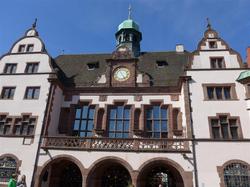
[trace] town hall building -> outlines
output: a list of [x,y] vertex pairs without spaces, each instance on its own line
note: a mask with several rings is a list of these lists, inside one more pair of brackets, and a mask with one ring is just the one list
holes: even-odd
[[219,35],[209,22],[202,38],[193,52],[186,51],[179,43],[174,51],[154,52],[141,51],[140,43],[143,37],[138,24],[130,16],[119,25],[115,36],[117,44],[114,51],[106,54],[63,54],[54,58],[49,55],[36,27],[36,22],[11,47],[9,51],[0,57],[0,187],[5,187],[12,173],[27,176],[27,186],[40,187],[175,187],[250,187],[250,87],[249,68],[243,61],[239,53],[231,48]]

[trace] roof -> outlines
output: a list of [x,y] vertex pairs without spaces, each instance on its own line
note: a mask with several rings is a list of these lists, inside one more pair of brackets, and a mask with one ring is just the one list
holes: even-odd
[[[102,86],[99,84],[97,82],[101,76],[101,75],[105,74],[108,69],[108,66],[106,60],[111,59],[112,55],[110,54],[81,54],[79,55],[60,55],[54,59],[55,65],[59,68],[60,72],[60,78],[65,86],[74,87],[89,87]],[[188,64],[189,54],[191,53],[185,52],[181,53],[173,52],[144,52],[138,57],[137,68],[138,66],[138,71],[149,76],[152,84],[152,86],[177,86],[179,82],[179,77],[184,75],[184,67]],[[99,68],[92,70],[88,70],[88,63],[94,63],[99,61]],[[167,65],[163,67],[158,67],[157,61],[166,61]]]
[[122,29],[134,29],[138,31],[139,33],[139,26],[136,22],[131,19],[126,19],[128,20],[124,20],[118,27],[118,31]]
[[246,70],[248,71],[241,72],[241,73],[237,79],[237,81],[241,81],[242,80],[250,77],[250,70]]

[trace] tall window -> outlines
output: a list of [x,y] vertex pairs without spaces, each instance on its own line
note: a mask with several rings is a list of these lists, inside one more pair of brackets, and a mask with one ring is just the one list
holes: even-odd
[[157,138],[167,138],[168,136],[168,111],[166,106],[154,105],[146,109],[145,114],[146,112],[146,127],[147,135],[148,137]]
[[212,132],[212,135],[214,139],[238,139],[239,137],[239,122],[238,118],[232,117],[229,118],[229,117],[225,115],[218,116],[220,117],[210,119],[210,123]]
[[10,157],[5,157],[1,159],[0,160],[0,182],[8,182],[11,177],[11,176],[14,172],[15,174],[17,169],[17,164],[15,160],[16,159],[14,159]]
[[19,45],[18,52],[21,53],[25,52],[25,45]]
[[17,135],[32,135],[34,134],[34,130],[36,122],[36,117],[33,117],[28,115],[24,115],[24,116],[21,117],[23,118],[16,118],[14,124],[14,134]]
[[227,165],[224,169],[224,179],[225,187],[250,187],[250,170],[248,166],[240,163],[234,163]]
[[130,106],[112,106],[109,111],[108,130],[108,136],[111,138],[128,138],[129,136],[129,131],[131,116],[131,111]]
[[217,44],[216,41],[209,41],[209,48],[217,48]]
[[13,99],[15,91],[15,87],[3,87],[1,95],[1,99]]
[[37,73],[38,69],[38,65],[40,64],[36,63],[27,63],[25,71],[25,73]]
[[28,44],[27,47],[27,52],[33,52],[34,48],[34,45],[32,44]]
[[17,64],[13,63],[9,63],[7,64],[6,64],[4,69],[4,73],[8,74],[12,74],[16,73]]
[[10,130],[10,129],[12,122],[12,118],[7,117],[7,115],[0,115],[0,135],[7,135],[11,133]]
[[80,107],[78,107],[76,108],[74,124],[73,125],[73,133],[75,136],[86,137],[91,137],[93,133],[94,124],[95,106],[91,105],[84,105]]
[[225,68],[225,64],[224,59],[223,57],[212,57],[214,58],[210,58],[210,61],[211,69],[220,69]]
[[40,88],[41,87],[27,87],[25,93],[24,99],[38,99],[39,98]]

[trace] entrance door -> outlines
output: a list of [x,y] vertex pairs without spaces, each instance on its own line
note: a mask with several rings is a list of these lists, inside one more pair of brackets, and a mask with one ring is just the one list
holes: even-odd
[[45,172],[43,177],[42,178],[42,185],[40,186],[57,187],[82,187],[82,175],[80,170],[77,165],[70,161],[66,160],[61,160],[61,159],[57,161],[56,161],[50,165],[50,166]]
[[137,185],[140,187],[184,187],[183,179],[177,169],[172,166],[166,162],[162,161],[158,160],[160,161],[154,161],[148,164],[142,168],[138,176],[137,181]]
[[107,168],[107,171],[103,173],[102,180],[102,187],[128,187],[131,182],[129,173],[127,171],[124,167],[120,166],[114,166]]
[[147,179],[146,178],[147,182],[146,182],[148,186],[149,187],[176,187],[175,182],[171,173],[165,168],[161,167],[159,167],[152,169],[149,173]]
[[129,187],[132,183],[132,181],[129,173],[127,169],[121,164],[116,161],[112,160],[106,160],[96,164],[96,165],[90,172],[87,178],[87,187]]

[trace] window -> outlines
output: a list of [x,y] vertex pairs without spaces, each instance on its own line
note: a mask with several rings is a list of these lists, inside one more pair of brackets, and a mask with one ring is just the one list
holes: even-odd
[[238,163],[232,163],[228,165],[224,168],[224,170],[223,175],[224,173],[224,179],[225,187],[250,187],[250,170],[248,166],[244,164]]
[[131,115],[131,110],[130,106],[124,106],[120,105],[122,106],[114,106],[110,107],[109,111],[108,124],[108,136],[111,138],[128,138],[129,136],[130,125]]
[[209,48],[217,48],[217,46],[216,41],[209,41]]
[[36,63],[27,63],[25,71],[25,73],[37,73],[38,69],[38,65],[40,64]]
[[27,87],[25,93],[24,99],[38,99],[39,98],[40,88],[41,87]]
[[0,115],[0,135],[7,135],[11,133],[10,130],[12,122],[12,118],[8,117],[6,116],[8,115]]
[[246,94],[247,98],[250,98],[250,84],[247,84],[246,87]]
[[154,105],[149,107],[145,110],[146,118],[146,125],[147,137],[156,138],[167,138],[168,136],[168,111],[166,106]]
[[34,135],[34,130],[37,119],[36,117],[33,117],[29,115],[22,115],[24,116],[15,119],[14,126],[14,135],[20,136],[21,135]]
[[235,84],[203,84],[205,100],[233,100],[237,99],[235,88]]
[[223,57],[212,57],[214,58],[210,58],[210,61],[211,69],[220,69],[225,68],[225,64],[224,59]]
[[27,47],[27,52],[33,52],[34,46],[33,44],[28,44]]
[[87,64],[88,68],[88,70],[93,70],[99,68],[99,62],[92,62],[94,63],[89,63]]
[[91,137],[93,133],[94,125],[95,107],[96,106],[90,105],[84,105],[80,107],[78,107],[76,108],[74,124],[73,125],[73,133],[75,136],[86,137]]
[[15,87],[3,87],[1,95],[1,99],[13,99],[15,91]]
[[158,67],[161,68],[162,68],[168,65],[169,64],[165,61],[156,61]]
[[210,122],[212,138],[217,139],[239,139],[240,135],[239,122],[239,118],[235,117],[230,117],[226,115],[221,115],[215,118],[210,118]]
[[24,53],[25,51],[25,45],[19,45],[18,52],[20,53]]
[[17,170],[17,164],[15,160],[16,159],[14,159],[10,157],[5,157],[0,159],[0,182],[8,182],[11,177],[11,176],[14,172],[15,174]]
[[12,74],[16,73],[17,64],[13,64],[15,63],[11,64],[13,63],[9,64],[11,63],[7,64],[6,64],[4,69],[4,73],[8,74]]

